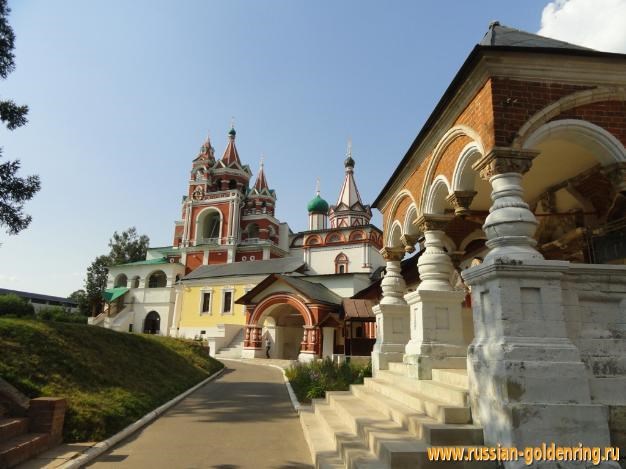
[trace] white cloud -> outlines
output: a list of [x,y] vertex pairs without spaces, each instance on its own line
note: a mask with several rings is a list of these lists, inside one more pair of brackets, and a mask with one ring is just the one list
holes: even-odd
[[554,0],[547,4],[542,13],[541,26],[538,34],[602,51],[626,53],[626,0]]

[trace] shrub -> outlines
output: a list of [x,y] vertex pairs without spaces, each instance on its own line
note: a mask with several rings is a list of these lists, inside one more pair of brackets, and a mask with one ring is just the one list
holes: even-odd
[[87,317],[81,315],[76,313],[73,313],[59,306],[49,306],[41,308],[37,311],[36,316],[37,319],[44,320],[60,322],[74,323],[78,323],[87,324]]
[[349,362],[345,362],[341,364],[336,364],[329,358],[304,364],[299,362],[286,370],[286,375],[300,402],[309,402],[313,399],[325,397],[325,391],[344,391],[348,390],[351,384],[362,384],[365,377],[371,377],[371,362],[366,365],[353,364]]
[[0,295],[0,316],[28,317],[34,315],[34,308],[28,301],[14,294],[7,294],[3,295]]

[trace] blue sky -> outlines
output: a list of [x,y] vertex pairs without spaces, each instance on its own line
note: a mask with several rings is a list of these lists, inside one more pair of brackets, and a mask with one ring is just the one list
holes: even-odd
[[29,124],[14,131],[0,130],[0,140],[5,158],[22,159],[22,174],[40,174],[43,188],[25,208],[34,217],[30,227],[15,237],[0,232],[0,287],[66,296],[82,286],[85,269],[95,256],[106,252],[108,240],[114,231],[133,226],[150,237],[152,246],[170,245],[191,162],[209,131],[218,156],[222,156],[231,117],[235,116],[238,149],[243,160],[257,173],[260,154],[264,154],[268,181],[278,194],[277,216],[296,231],[307,227],[306,202],[313,196],[316,177],[321,177],[322,194],[331,204],[339,194],[347,138],[352,137],[357,183],[366,204],[375,198],[474,44],[480,40],[492,20],[529,31],[538,32],[547,0],[424,1],[268,1],[66,1],[26,0],[9,2],[13,10],[10,20],[17,35],[16,71],[0,84],[1,95],[30,106]]

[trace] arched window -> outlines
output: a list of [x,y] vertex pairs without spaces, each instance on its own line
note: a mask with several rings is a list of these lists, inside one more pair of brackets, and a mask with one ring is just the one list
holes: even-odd
[[251,223],[253,224],[248,225],[247,230],[248,234],[248,238],[258,238],[259,236],[259,226],[255,223]]
[[200,238],[199,242],[202,243],[202,242],[206,243],[210,240],[214,240],[219,239],[220,235],[220,213],[215,210],[211,210],[204,214],[201,224],[201,229],[200,233],[198,237]]
[[232,190],[237,188],[237,181],[235,180],[230,180],[229,183],[229,189],[231,189]]
[[131,283],[131,288],[139,288],[139,284],[140,280],[139,276],[136,276],[132,278]]
[[341,253],[335,258],[335,273],[341,274],[348,273],[348,268],[349,260],[348,258],[345,254]]
[[115,279],[114,283],[114,287],[127,287],[128,281],[127,276],[124,274],[119,274]]
[[166,287],[167,283],[167,279],[166,274],[162,271],[157,271],[150,275],[148,282],[148,288],[161,288]]

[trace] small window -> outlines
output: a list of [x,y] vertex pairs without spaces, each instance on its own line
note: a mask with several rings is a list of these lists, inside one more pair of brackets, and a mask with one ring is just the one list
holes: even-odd
[[339,268],[339,272],[337,273],[344,274],[345,272],[345,265],[339,265],[338,268]]
[[224,291],[223,304],[223,313],[230,313],[232,310],[232,295],[233,297],[232,291],[226,291],[225,293]]
[[257,258],[255,256],[251,255],[250,257],[250,261],[253,261]]
[[133,331],[133,324],[129,324],[128,331],[130,333],[134,332]]
[[163,271],[157,271],[152,274],[149,278],[148,284],[148,288],[161,288],[166,287],[167,283],[167,277]]
[[201,330],[200,333],[201,335],[205,335],[206,333],[206,331],[205,330]]
[[247,256],[242,256],[242,261],[247,261]]
[[356,326],[355,337],[356,338],[363,338],[363,327],[359,326],[357,328]]
[[211,293],[209,292],[204,292],[202,295],[202,306],[201,313],[206,314],[210,313],[211,303]]

